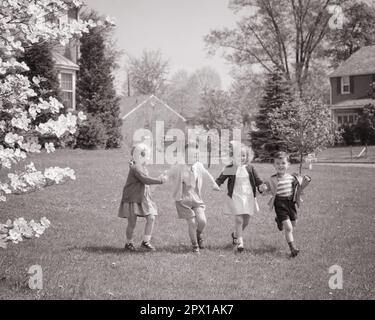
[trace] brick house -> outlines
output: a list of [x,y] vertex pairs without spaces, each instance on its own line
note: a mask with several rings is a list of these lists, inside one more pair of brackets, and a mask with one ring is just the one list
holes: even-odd
[[330,101],[332,116],[335,122],[340,126],[345,124],[350,125],[355,124],[361,111],[366,104],[375,104],[375,46],[366,46],[356,52],[339,66],[334,72],[330,74],[330,82],[331,92]]
[[[179,129],[185,131],[189,124],[189,121],[183,116],[176,111],[164,101],[154,95],[137,95],[139,96],[123,97],[120,103],[121,109],[121,116],[123,123],[122,134],[131,145],[132,143],[132,138],[134,133],[139,129],[147,129],[153,134],[153,139],[158,136],[167,140],[171,138],[165,135],[169,129]],[[163,128],[157,126],[157,122],[163,121]]]

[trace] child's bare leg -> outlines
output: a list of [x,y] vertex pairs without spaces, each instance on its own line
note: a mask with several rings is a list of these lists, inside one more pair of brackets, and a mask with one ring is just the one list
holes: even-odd
[[243,215],[243,219],[242,230],[245,230],[249,223],[250,217],[250,215]]
[[189,236],[191,241],[192,245],[196,246],[198,245],[197,238],[197,225],[198,225],[195,217],[191,217],[193,218],[187,219],[188,227]]
[[204,249],[204,240],[202,236],[203,231],[206,225],[207,221],[205,214],[205,212],[203,208],[196,208],[195,211],[196,215],[197,227],[197,238],[198,244],[200,249]]
[[133,243],[133,235],[135,227],[136,227],[137,217],[137,216],[133,214],[128,217],[128,224],[126,230],[126,235],[127,243]]
[[144,237],[143,241],[146,242],[150,242],[154,225],[155,220],[155,216],[153,215],[149,215],[146,217],[146,221],[144,233]]
[[243,216],[244,215],[236,215],[235,218],[235,236],[237,239],[237,244],[241,246],[243,246],[243,232],[242,234],[243,229],[242,229],[244,221]]
[[285,237],[287,242],[289,243],[294,241],[293,232],[293,226],[290,220],[288,219],[283,221],[283,225],[285,232]]
[[200,208],[197,208],[196,210],[195,208],[197,226],[197,233],[198,237],[201,235],[207,223],[207,219],[206,218],[204,209]]
[[283,225],[285,232],[285,237],[291,251],[292,255],[296,255],[298,254],[298,250],[296,248],[294,243],[293,230],[293,223],[295,226],[295,221],[292,222],[288,219],[283,221]]

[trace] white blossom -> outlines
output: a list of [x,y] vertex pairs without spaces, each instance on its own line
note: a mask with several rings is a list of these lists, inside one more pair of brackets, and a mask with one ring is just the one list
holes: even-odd
[[17,244],[25,239],[38,238],[49,228],[51,224],[49,220],[45,217],[41,218],[40,222],[36,222],[32,219],[29,223],[22,217],[14,220],[13,222],[9,220],[4,224],[0,224],[0,248],[7,249],[7,242],[11,242]]
[[[24,62],[19,60],[20,53],[28,46],[39,41],[67,43],[72,37],[79,37],[97,24],[92,20],[88,21],[78,20],[63,26],[58,25],[57,18],[64,16],[72,6],[82,7],[82,2],[78,0],[67,1],[59,0],[0,0],[0,108],[5,117],[0,119],[0,133],[3,138],[3,142],[0,146],[0,168],[2,174],[4,169],[8,171],[0,176],[0,201],[5,201],[7,194],[33,191],[50,184],[61,183],[69,179],[75,179],[74,171],[68,168],[50,168],[43,171],[37,170],[33,164],[26,166],[25,171],[7,172],[31,153],[39,153],[42,147],[38,142],[38,135],[50,135],[60,138],[65,134],[75,133],[78,122],[86,119],[82,112],[77,117],[71,113],[58,115],[58,120],[54,117],[35,125],[35,121],[40,114],[59,114],[64,106],[54,97],[47,100],[40,99],[35,103],[36,92],[32,89],[39,86],[43,78],[36,76],[31,81],[23,73],[30,69]],[[40,236],[49,225],[48,220],[43,219],[40,223],[34,222],[28,226],[23,219],[13,222],[8,220],[6,224],[0,225],[0,247],[5,248],[7,240],[17,243],[23,238],[32,236]],[[54,150],[54,144],[49,144],[45,147],[48,153]],[[52,20],[46,20],[45,16],[50,16]],[[2,231],[9,230],[6,234]]]
[[55,148],[53,143],[51,142],[49,143],[45,143],[45,146],[44,146],[47,152],[47,153],[51,153],[55,152]]
[[77,115],[79,120],[82,121],[83,121],[87,120],[87,116],[81,111],[79,111]]

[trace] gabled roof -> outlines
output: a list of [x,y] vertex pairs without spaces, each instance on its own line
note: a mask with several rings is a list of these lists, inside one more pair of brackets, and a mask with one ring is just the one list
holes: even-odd
[[162,105],[166,108],[172,113],[174,114],[185,122],[187,118],[185,118],[166,103],[154,95],[149,95],[151,96],[142,96],[136,97],[135,102],[132,106],[132,103],[134,103],[134,98],[130,97],[128,101],[124,100],[128,103],[128,106],[131,105],[131,110],[128,110],[122,117],[123,120],[127,118],[129,116],[147,103],[153,103],[155,102]]
[[73,70],[79,70],[79,66],[72,61],[62,55],[55,50],[52,50],[52,56],[54,61],[57,68]]
[[129,96],[131,97],[125,96],[121,97],[120,104],[120,110],[121,108],[120,114],[121,118],[133,109],[138,105],[150,97],[150,95],[138,95],[134,96]]
[[358,75],[375,74],[375,46],[367,46],[363,47],[350,56],[347,60],[342,63],[335,71],[330,74],[330,77],[337,77]]

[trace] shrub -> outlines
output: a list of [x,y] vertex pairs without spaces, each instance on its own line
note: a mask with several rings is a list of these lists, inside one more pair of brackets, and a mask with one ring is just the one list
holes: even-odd
[[356,124],[355,130],[356,134],[361,141],[362,144],[375,144],[375,106],[370,104],[365,106],[364,106],[363,110],[358,119],[357,126]]
[[344,141],[347,146],[352,145],[355,143],[356,139],[356,130],[355,126],[346,124],[347,125],[342,125],[340,128],[341,131],[342,129],[342,137]]
[[78,127],[78,131],[77,138],[76,147],[84,149],[88,149],[105,148],[108,138],[105,127],[102,122],[94,117],[90,116],[83,124]]

